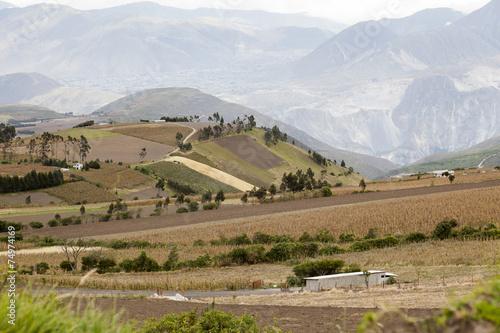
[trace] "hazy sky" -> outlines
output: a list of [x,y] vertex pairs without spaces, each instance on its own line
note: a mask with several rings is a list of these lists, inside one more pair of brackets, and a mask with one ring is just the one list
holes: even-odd
[[[407,16],[425,8],[448,7],[467,13],[471,12],[485,5],[489,0],[370,0],[150,0],[159,4],[182,8],[191,9],[202,7],[233,9],[259,9],[278,12],[304,12],[314,16],[326,17],[341,23],[350,24],[365,20],[378,19],[385,17],[395,18]],[[91,9],[109,7],[139,1],[129,0],[48,0],[44,1],[30,0],[3,0],[21,7],[42,2],[63,4],[80,9]]]

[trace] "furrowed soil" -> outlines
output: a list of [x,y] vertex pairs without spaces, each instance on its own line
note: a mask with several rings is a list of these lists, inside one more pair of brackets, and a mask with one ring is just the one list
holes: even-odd
[[[119,233],[125,233],[159,229],[240,218],[266,215],[275,213],[299,211],[309,209],[360,203],[390,199],[466,190],[496,187],[500,187],[500,179],[478,183],[457,184],[432,187],[399,190],[387,192],[376,192],[305,200],[259,205],[247,205],[241,206],[225,205],[220,209],[212,211],[200,211],[187,214],[178,214],[165,217],[152,217],[145,219],[141,219],[114,221],[89,225],[78,225],[26,231],[26,235],[36,233],[42,236],[49,235],[61,238],[90,237],[102,236],[99,238],[106,238],[106,235],[115,235]],[[33,216],[28,218],[32,220]]]
[[[356,332],[359,325],[364,315],[368,312],[378,310],[374,308],[315,307],[255,305],[224,305],[216,304],[214,308],[227,313],[231,312],[239,316],[245,313],[256,316],[258,323],[263,326],[273,327],[276,319],[279,328],[286,332],[298,333],[302,332],[311,333],[334,332],[338,331],[347,332]],[[99,298],[94,300],[96,306],[104,310],[112,310],[115,303],[117,311],[124,310],[123,318],[134,319],[141,323],[152,317],[159,318],[171,313],[189,312],[197,309],[199,312],[212,304],[173,301],[161,299],[153,299]],[[439,314],[441,310],[437,309],[403,309],[407,315],[417,318],[427,318]],[[83,309],[87,302],[84,298],[81,304]]]

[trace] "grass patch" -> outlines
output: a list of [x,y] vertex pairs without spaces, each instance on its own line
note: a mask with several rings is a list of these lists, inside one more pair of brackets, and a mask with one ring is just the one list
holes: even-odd
[[226,193],[236,193],[240,191],[233,187],[206,176],[183,165],[179,165],[169,162],[160,162],[149,165],[149,168],[164,179],[170,179],[182,184],[187,184],[195,190],[198,195],[210,190],[215,193],[222,189]]

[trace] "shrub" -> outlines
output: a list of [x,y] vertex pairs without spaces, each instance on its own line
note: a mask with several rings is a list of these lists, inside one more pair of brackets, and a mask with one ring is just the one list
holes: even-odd
[[177,245],[173,245],[173,246],[170,251],[167,261],[163,264],[163,270],[167,271],[171,270],[175,268],[178,262],[179,257]]
[[48,271],[49,267],[49,265],[45,262],[39,262],[41,263],[37,263],[36,268],[36,273],[39,274],[44,274]]
[[189,210],[185,207],[179,207],[176,211],[176,213],[187,213],[188,211]]
[[400,241],[396,238],[392,236],[388,236],[383,238],[377,239],[368,239],[354,242],[349,248],[350,251],[360,252],[363,251],[367,251],[373,248],[381,248],[390,247],[398,245]]
[[210,204],[204,204],[203,206],[203,210],[213,210],[218,208],[217,204],[213,203],[208,203]]
[[109,246],[110,247],[116,250],[119,249],[123,249],[128,247],[129,245],[129,243],[125,241],[118,239],[114,239],[110,241]]
[[343,233],[339,235],[339,240],[341,243],[345,243],[354,241],[356,238],[355,234],[351,233],[345,234]]
[[239,236],[236,236],[227,241],[227,245],[231,245],[235,246],[242,245],[247,245],[252,244],[252,242],[248,236],[246,235],[248,234],[243,234]]
[[128,247],[137,248],[149,248],[154,246],[149,242],[145,240],[136,240],[138,241],[133,241],[129,242],[129,243]]
[[339,259],[322,259],[324,260],[310,261],[306,262],[298,265],[293,268],[293,271],[298,278],[303,279],[307,277],[326,275],[337,274],[341,272],[344,265],[344,261]]
[[112,271],[110,270],[116,266],[116,261],[110,258],[104,258],[100,260],[99,261],[97,267],[98,268],[97,272],[100,274],[103,274],[107,272]]
[[231,261],[237,265],[242,265],[248,262],[248,253],[247,249],[243,248],[235,248],[228,253],[228,255]]
[[54,227],[58,226],[59,222],[58,224],[57,220],[53,219],[51,220],[47,223],[49,227]]
[[427,237],[424,233],[418,232],[408,234],[404,239],[404,242],[407,243],[416,243],[425,242],[427,238]]
[[283,331],[276,328],[261,328],[257,323],[256,318],[252,315],[245,314],[239,317],[231,313],[227,314],[218,310],[202,311],[199,318],[197,308],[189,313],[171,314],[164,316],[161,320],[154,319],[150,319],[143,324],[142,329],[142,333],[171,332],[274,332],[278,333]]
[[13,226],[15,230],[15,231],[19,231],[23,229],[23,224],[21,223],[12,222],[0,221],[0,232],[7,232],[9,226]]
[[260,232],[255,232],[252,238],[254,244],[271,244],[272,242],[272,236],[268,234]]
[[179,262],[176,266],[176,269],[179,269],[187,267],[192,268],[203,268],[210,267],[212,262],[212,260],[209,254],[208,253],[200,256],[194,260],[188,260],[183,262]]
[[302,279],[296,276],[289,276],[286,281],[287,285],[291,287],[300,287],[304,285],[305,280]]
[[324,229],[322,229],[314,236],[314,240],[322,243],[326,243],[335,242],[335,237],[331,234],[330,234],[328,230]]
[[329,255],[340,254],[345,253],[345,249],[342,248],[336,245],[325,245],[324,247],[320,249],[319,253],[322,255]]
[[308,242],[312,242],[314,240],[312,236],[307,232],[305,232],[299,237],[298,241],[304,243]]
[[39,222],[30,222],[29,224],[31,228],[35,229],[39,229],[43,228],[44,224],[43,226],[43,223]]
[[432,233],[432,237],[435,238],[442,240],[446,239],[451,238],[452,234],[452,229],[456,227],[457,226],[457,222],[454,218],[450,220],[446,219],[437,224],[436,227]]
[[73,265],[76,263],[72,262],[70,265],[70,262],[66,260],[65,260],[60,263],[60,268],[65,271],[72,271],[72,267],[71,264]]
[[321,196],[324,197],[330,197],[332,196],[332,192],[330,188],[331,187],[325,186],[321,188]]
[[193,246],[204,246],[206,245],[206,241],[205,243],[202,239],[199,239],[193,242]]
[[154,259],[147,257],[146,252],[142,251],[140,255],[136,258],[132,260],[128,259],[129,258],[125,259],[118,265],[122,268],[127,272],[132,272],[130,271],[139,272],[149,272],[160,271],[160,266]]
[[71,225],[72,223],[72,218],[70,217],[66,217],[68,218],[64,218],[60,220],[60,225],[65,226]]
[[198,211],[199,207],[199,206],[198,202],[194,201],[193,201],[188,204],[189,211],[192,212]]

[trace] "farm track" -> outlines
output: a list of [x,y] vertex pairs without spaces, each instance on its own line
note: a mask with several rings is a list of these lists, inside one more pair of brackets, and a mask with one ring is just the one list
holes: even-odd
[[145,231],[197,224],[257,216],[319,208],[361,203],[407,197],[413,197],[432,194],[495,187],[500,186],[500,180],[491,180],[478,183],[468,183],[428,187],[381,192],[364,193],[360,194],[339,196],[324,198],[294,201],[262,205],[233,206],[225,205],[220,209],[212,211],[200,211],[191,213],[171,215],[141,219],[113,221],[101,223],[78,225],[25,231],[26,235],[36,233],[42,236],[49,235],[60,238],[94,237],[109,238],[116,234]]

